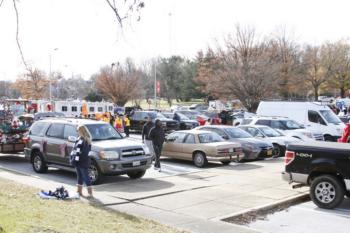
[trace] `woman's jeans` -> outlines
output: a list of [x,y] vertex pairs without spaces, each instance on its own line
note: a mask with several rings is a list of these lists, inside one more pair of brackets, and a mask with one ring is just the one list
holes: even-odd
[[88,168],[84,168],[77,166],[76,169],[77,177],[77,181],[78,185],[83,185],[85,182],[85,184],[87,187],[91,186],[91,180],[89,174]]

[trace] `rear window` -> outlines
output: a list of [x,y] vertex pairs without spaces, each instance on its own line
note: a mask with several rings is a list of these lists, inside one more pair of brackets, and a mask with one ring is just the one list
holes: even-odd
[[256,125],[263,125],[270,126],[270,120],[258,120],[256,123]]
[[252,119],[243,119],[241,125],[247,125],[251,123],[252,121]]
[[38,122],[33,124],[30,130],[29,135],[40,136],[44,136],[45,134],[45,132],[49,124],[48,122]]

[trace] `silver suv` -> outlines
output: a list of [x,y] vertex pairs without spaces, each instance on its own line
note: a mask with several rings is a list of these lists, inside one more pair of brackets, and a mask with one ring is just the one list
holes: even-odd
[[97,184],[102,181],[104,175],[118,175],[127,174],[130,178],[135,179],[143,177],[147,169],[151,167],[152,157],[148,148],[144,144],[123,137],[109,124],[105,122],[81,119],[60,119],[46,119],[35,122],[30,129],[27,143],[24,150],[26,158],[29,159],[35,172],[40,173],[47,172],[48,167],[54,167],[62,169],[74,171],[74,168],[70,165],[69,158],[70,153],[78,135],[76,129],[78,125],[85,125],[88,129],[92,136],[92,147],[89,155],[91,158],[91,166],[89,170],[90,176],[93,184]]

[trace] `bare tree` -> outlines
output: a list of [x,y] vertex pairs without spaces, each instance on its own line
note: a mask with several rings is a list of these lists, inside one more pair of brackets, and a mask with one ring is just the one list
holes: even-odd
[[217,83],[213,86],[226,90],[222,92],[220,97],[224,98],[231,97],[236,97],[251,111],[255,111],[260,101],[265,98],[273,96],[273,94],[276,89],[276,80],[278,67],[275,60],[277,55],[273,49],[271,49],[271,45],[269,41],[259,41],[254,28],[247,27],[243,28],[237,25],[234,34],[229,36],[225,42],[225,46],[219,49],[218,55],[223,68],[219,75],[214,76],[210,81]]
[[96,86],[99,92],[105,96],[109,98],[116,104],[120,106],[124,106],[129,100],[135,99],[136,96],[138,96],[140,87],[140,78],[142,73],[131,64],[127,62],[125,66],[121,66],[120,64],[114,65],[113,63],[111,67],[106,67],[102,68],[99,74],[97,75]]
[[313,90],[314,94],[314,98],[317,102],[318,99],[320,88],[325,85],[332,75],[333,73],[333,67],[336,61],[335,53],[334,52],[334,48],[329,44],[325,44],[321,46],[313,46],[309,45],[305,48],[302,59],[304,68],[305,80],[306,84],[308,84]]
[[329,87],[335,88],[339,90],[339,93],[342,98],[346,97],[345,96],[345,92],[350,88],[350,45],[344,41],[339,41],[333,44],[328,45],[334,49],[330,50],[334,53],[334,63],[332,67],[331,66],[332,72],[331,76],[329,79],[327,83]]
[[276,50],[278,58],[276,62],[277,62],[279,67],[278,78],[278,82],[279,92],[280,96],[284,98],[288,98],[296,92],[300,93],[300,86],[298,80],[300,73],[300,48],[291,35],[287,33],[287,30],[285,26],[279,27],[271,41],[272,45]]
[[45,74],[45,73],[37,69],[34,69],[24,75],[24,77],[20,78],[19,78],[14,82],[12,87],[16,90],[20,92],[22,98],[31,99],[41,99],[45,97],[50,81]]

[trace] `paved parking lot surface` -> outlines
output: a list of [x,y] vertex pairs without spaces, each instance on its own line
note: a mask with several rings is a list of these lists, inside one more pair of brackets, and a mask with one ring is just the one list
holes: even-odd
[[334,233],[332,232],[341,233],[350,233],[350,199],[346,199],[339,208],[332,210],[320,209],[310,201],[308,202],[293,206],[283,211],[275,213],[266,217],[266,219],[253,222],[248,226],[259,231],[273,233],[281,233],[279,232],[288,233]]

